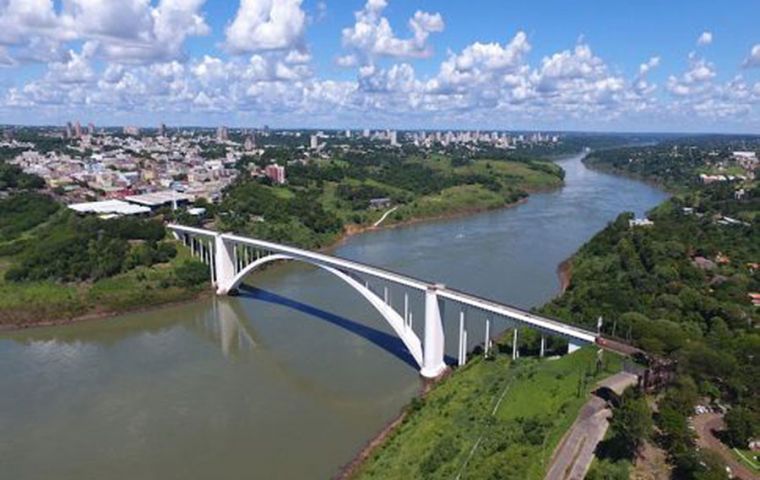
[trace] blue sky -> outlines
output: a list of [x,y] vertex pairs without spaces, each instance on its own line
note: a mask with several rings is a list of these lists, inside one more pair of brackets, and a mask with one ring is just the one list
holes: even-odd
[[760,133],[760,3],[754,1],[555,1],[511,2],[491,0],[449,1],[429,0],[0,0],[0,123],[48,124],[76,120],[104,125],[136,124],[141,125],[172,124],[336,128],[363,127],[732,132]]

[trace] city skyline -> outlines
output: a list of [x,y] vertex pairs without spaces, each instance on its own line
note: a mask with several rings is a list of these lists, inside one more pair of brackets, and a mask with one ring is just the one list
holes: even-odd
[[110,2],[33,0],[11,0],[0,4],[0,66],[0,123],[50,125],[78,119],[83,124],[157,126],[162,123],[174,125],[293,128],[347,128],[713,132],[760,133],[760,38],[752,24],[760,10],[750,1],[735,1],[714,5],[708,2],[639,2],[635,5],[598,5],[594,2],[545,2],[545,15],[525,5],[506,5],[490,0],[464,5],[425,1],[374,0],[360,1],[243,0],[239,2],[177,0]]

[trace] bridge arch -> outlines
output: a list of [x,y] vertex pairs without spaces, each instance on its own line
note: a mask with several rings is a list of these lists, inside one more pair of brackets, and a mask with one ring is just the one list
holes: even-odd
[[423,368],[423,350],[421,341],[411,328],[407,326],[404,318],[381,298],[364,285],[351,276],[340,270],[313,260],[279,253],[274,253],[258,259],[243,268],[225,285],[217,285],[217,293],[224,294],[236,290],[247,275],[267,263],[286,260],[293,261],[300,261],[315,266],[332,274],[345,282],[360,294],[377,310],[403,342],[418,365]]

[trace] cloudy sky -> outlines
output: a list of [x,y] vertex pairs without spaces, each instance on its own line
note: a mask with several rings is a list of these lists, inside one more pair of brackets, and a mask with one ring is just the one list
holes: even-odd
[[58,124],[72,119],[104,125],[138,124],[207,125],[294,127],[457,128],[743,132],[760,133],[760,3],[756,0],[639,0],[635,1],[561,0],[506,1],[489,0],[0,0],[0,123]]

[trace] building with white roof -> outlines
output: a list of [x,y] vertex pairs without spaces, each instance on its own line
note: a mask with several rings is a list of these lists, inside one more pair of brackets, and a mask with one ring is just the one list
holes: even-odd
[[67,207],[79,213],[90,213],[102,215],[136,215],[149,213],[151,209],[147,207],[131,204],[121,200],[109,200],[90,202],[71,204]]
[[173,208],[180,204],[188,203],[194,200],[193,196],[183,193],[177,192],[173,190],[167,190],[163,191],[155,192],[138,195],[131,195],[124,198],[128,202],[144,206],[152,209],[167,205],[171,205]]

